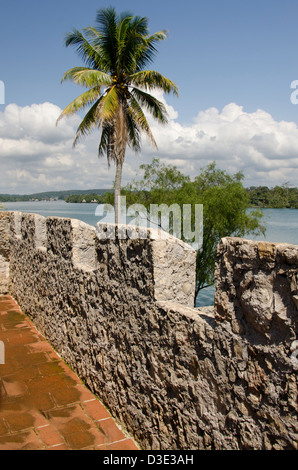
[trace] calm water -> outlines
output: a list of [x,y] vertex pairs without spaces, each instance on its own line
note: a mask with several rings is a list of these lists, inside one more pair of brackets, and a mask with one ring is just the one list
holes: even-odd
[[[45,216],[54,216],[74,218],[81,220],[91,225],[95,225],[99,221],[99,217],[95,215],[96,208],[99,207],[95,204],[68,204],[63,201],[46,202],[42,201],[40,202],[17,202],[4,204],[6,210],[19,211],[23,212],[36,213]],[[266,236],[254,237],[248,234],[247,238],[257,240],[264,240],[272,242],[284,242],[298,245],[298,209],[263,209],[264,221],[266,225]],[[201,306],[212,305],[214,296],[214,288],[210,287],[202,290],[197,299],[197,304]],[[105,221],[113,222],[112,214],[109,221],[106,217]]]

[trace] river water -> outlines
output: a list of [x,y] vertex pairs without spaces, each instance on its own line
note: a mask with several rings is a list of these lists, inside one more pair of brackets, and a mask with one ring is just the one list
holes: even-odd
[[[100,219],[96,212],[99,207],[95,204],[73,204],[62,201],[52,201],[48,202],[44,201],[35,202],[28,201],[24,202],[17,202],[3,203],[6,210],[40,214],[46,217],[50,216],[67,217],[81,220],[91,225],[95,225]],[[298,245],[298,209],[263,209],[264,216],[263,221],[266,226],[266,235],[256,237],[248,234],[246,238],[257,240],[263,240],[271,242],[283,242]],[[211,287],[201,290],[197,299],[197,306],[203,306],[212,305],[214,300],[214,287]],[[111,214],[110,219],[105,217],[105,221],[114,222]]]

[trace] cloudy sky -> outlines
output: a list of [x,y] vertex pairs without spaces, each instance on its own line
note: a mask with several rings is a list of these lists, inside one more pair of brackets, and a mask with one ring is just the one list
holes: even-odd
[[158,126],[152,121],[152,129],[159,148],[157,152],[145,141],[140,155],[127,152],[123,178],[124,184],[137,176],[140,163],[148,163],[155,157],[178,166],[181,171],[192,176],[197,175],[202,167],[215,160],[219,167],[233,173],[243,170],[245,186],[287,184],[298,186],[298,109],[296,88],[291,88],[291,83],[298,79],[297,24],[298,0],[251,0],[247,2],[236,0],[186,0],[182,3],[168,0],[146,2],[134,0],[97,1],[55,0],[41,2],[36,0],[2,0],[1,7],[0,46],[1,50],[0,83],[5,89],[0,88],[0,193],[30,193],[51,190],[110,188],[114,180],[114,167],[109,168],[105,158],[98,160],[97,153],[99,134],[95,133],[72,149],[72,141],[81,116],[61,121],[56,127],[56,120],[62,109],[82,91],[71,83],[59,83],[65,71],[82,63],[73,50],[64,47],[63,40],[66,33],[74,28],[81,29],[88,25],[93,25],[97,9],[112,5],[119,11],[128,10],[135,14],[148,17],[151,32],[168,29],[168,39],[161,44],[153,67],[177,83],[180,93],[180,98],[167,97],[165,102],[169,113],[169,124],[165,127]]

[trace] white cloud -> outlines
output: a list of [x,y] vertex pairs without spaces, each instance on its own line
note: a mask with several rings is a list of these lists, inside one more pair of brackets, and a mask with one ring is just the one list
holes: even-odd
[[80,121],[79,117],[61,120],[57,127],[56,122],[61,112],[59,107],[51,103],[42,103],[24,107],[20,107],[15,104],[8,105],[0,115],[0,162],[1,174],[6,176],[1,178],[0,193],[28,193],[51,190],[99,187],[111,186],[113,175],[112,169],[108,169],[106,164],[101,167],[100,163],[106,163],[98,161],[95,135],[73,149],[72,145],[76,128]]
[[[287,182],[297,185],[298,178],[298,129],[295,123],[283,121],[277,122],[270,114],[263,110],[248,113],[240,106],[234,103],[230,103],[220,110],[213,107],[199,112],[190,126],[179,123],[177,110],[167,104],[162,94],[156,94],[165,104],[169,114],[169,123],[165,126],[160,126],[150,118],[150,123],[159,149],[157,153],[144,139],[142,153],[137,156],[128,150],[123,175],[123,184],[139,175],[138,169],[140,164],[144,162],[149,163],[154,155],[166,162],[174,164],[182,171],[192,176],[198,175],[199,169],[215,159],[219,167],[233,173],[243,169],[245,176],[245,184],[250,185],[264,184],[270,186]],[[56,127],[56,121],[62,109],[51,103],[43,103],[19,108],[16,104],[9,104],[0,115],[0,158],[1,178],[0,193],[28,193],[48,190],[111,187],[114,179],[114,167],[109,168],[105,158],[98,160],[97,155],[99,132],[81,141],[74,150],[72,144],[79,118],[62,119]]]
[[194,173],[211,161],[217,161],[218,166],[231,172],[243,170],[246,178],[245,182],[250,185],[265,184],[271,186],[289,181],[297,185],[298,177],[298,129],[295,123],[282,121],[278,122],[268,113],[262,110],[258,110],[252,113],[244,112],[243,107],[231,102],[220,111],[215,108],[210,108],[204,111],[200,111],[193,121],[192,125],[184,126],[175,120],[171,120],[168,127],[163,129],[153,124],[152,129],[158,143],[160,155],[164,157],[179,160],[179,167],[183,167],[182,160],[190,169],[190,163]]

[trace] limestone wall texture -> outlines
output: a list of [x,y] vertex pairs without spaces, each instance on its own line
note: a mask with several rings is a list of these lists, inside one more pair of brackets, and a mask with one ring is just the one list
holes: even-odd
[[96,229],[78,221],[13,212],[0,217],[0,266],[9,265],[9,280],[4,276],[0,282],[3,291],[8,290],[64,359],[109,408],[111,412],[145,449],[298,449],[297,398],[298,345],[297,340],[297,298],[298,246],[270,244],[230,238],[223,239],[219,245],[216,269],[217,284],[214,308],[193,309],[195,277],[195,252],[186,245],[172,237],[160,241],[150,229],[143,238],[124,238],[123,233],[128,227],[107,225],[100,233],[115,231],[114,239],[99,237]]
[[9,214],[0,212],[0,294],[4,294],[8,292],[9,278],[9,263],[10,241],[10,218]]

